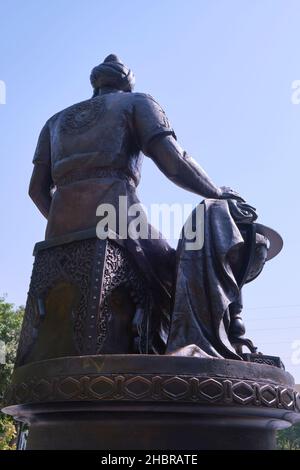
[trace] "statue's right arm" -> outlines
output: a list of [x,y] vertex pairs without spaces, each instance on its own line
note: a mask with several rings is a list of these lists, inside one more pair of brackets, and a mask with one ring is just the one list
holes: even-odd
[[183,150],[172,135],[164,135],[153,139],[149,144],[147,154],[156,164],[159,168],[172,182],[185,189],[206,198],[221,198],[223,194],[223,189],[216,186],[201,167],[190,157]]
[[223,198],[232,198],[241,199],[237,193],[229,188],[225,187],[217,187],[205,172],[180,146],[177,142],[175,134],[166,115],[161,107],[150,95],[140,94],[135,94],[135,102],[132,126],[135,131],[136,139],[142,152],[151,158],[159,168],[172,182],[185,189],[206,198],[216,199]]
[[49,213],[51,202],[51,198],[50,191],[53,184],[51,173],[51,163],[50,140],[48,125],[46,123],[40,134],[33,161],[34,167],[29,187],[29,195],[42,214],[47,218]]

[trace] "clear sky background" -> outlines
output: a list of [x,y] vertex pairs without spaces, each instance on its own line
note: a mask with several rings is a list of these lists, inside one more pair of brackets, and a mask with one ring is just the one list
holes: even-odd
[[[244,316],[249,336],[253,338],[263,352],[281,356],[288,368],[300,383],[299,187],[300,107],[291,102],[292,82],[300,78],[300,0],[294,0],[71,0],[0,0],[0,80],[5,81],[7,89],[6,105],[0,105],[0,153],[1,159],[0,204],[1,226],[0,261],[0,293],[7,293],[8,300],[18,305],[25,303],[32,265],[32,249],[35,242],[44,239],[45,221],[27,196],[28,183],[32,169],[31,161],[39,131],[46,120],[60,109],[90,97],[89,72],[109,53],[116,53],[134,70],[136,77],[136,91],[151,93],[164,107],[182,145],[205,169],[217,184],[233,186],[259,211],[259,221],[278,230],[285,240],[284,251],[267,265],[259,279],[244,289]],[[178,188],[161,175],[152,162],[145,160],[139,194],[143,203],[199,203],[199,198]]]

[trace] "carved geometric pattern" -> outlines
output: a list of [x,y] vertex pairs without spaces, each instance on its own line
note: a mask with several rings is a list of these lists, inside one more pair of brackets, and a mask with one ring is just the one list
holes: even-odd
[[144,278],[141,274],[130,261],[124,249],[119,246],[108,241],[107,243],[105,260],[100,300],[99,305],[98,319],[96,327],[97,337],[96,353],[100,354],[107,335],[109,322],[111,315],[109,303],[109,297],[113,290],[122,285],[126,285],[129,292],[134,300],[136,307],[140,307],[144,313],[140,330],[141,335],[140,340],[141,348],[141,352],[147,352],[143,346],[146,341],[147,329],[147,318],[149,315],[151,300],[150,295],[148,292]]
[[224,394],[223,387],[222,383],[220,381],[212,379],[208,379],[206,380],[205,380],[199,384],[199,389],[201,396],[208,400],[212,402],[216,401],[222,398],[223,394]]
[[139,333],[140,352],[146,352],[148,319],[152,308],[151,299],[145,279],[136,266],[132,263],[124,249],[109,241],[100,240],[95,237],[52,247],[38,251],[35,258],[17,355],[16,366],[20,366],[26,362],[26,357],[32,349],[38,336],[40,327],[46,314],[44,300],[49,292],[59,283],[65,282],[77,288],[79,295],[79,299],[72,312],[72,322],[74,341],[78,354],[99,354],[106,339],[111,312],[109,306],[109,297],[113,290],[121,285],[126,285],[130,294],[134,300],[135,305],[140,308],[143,313],[138,333]]
[[283,406],[288,409],[293,409],[294,405],[294,395],[292,390],[288,389],[284,388],[286,389],[280,390],[280,400]]
[[188,381],[180,377],[175,376],[177,377],[171,377],[171,378],[164,381],[161,388],[162,390],[162,394],[170,399],[177,401],[185,398],[188,397],[189,393],[189,385]]
[[6,405],[60,401],[146,401],[155,402],[159,401],[192,402],[223,406],[252,406],[278,408],[300,412],[300,394],[294,390],[277,384],[256,382],[249,380],[244,380],[215,377],[206,378],[189,375],[157,375],[145,374],[141,375],[127,374],[107,374],[103,375],[91,374],[89,375],[80,375],[36,378],[17,384],[12,384],[6,396]]
[[79,287],[80,299],[74,313],[74,321],[73,325],[75,342],[79,353],[83,353],[83,348],[84,334],[89,303],[92,269],[97,247],[97,238],[67,244],[43,250],[37,252],[33,268],[28,296],[18,349],[16,365],[22,365],[24,359],[31,349],[38,335],[38,331],[42,321],[42,316],[40,310],[39,301],[43,301],[49,291],[59,282],[67,282]]
[[251,403],[255,395],[255,389],[249,384],[246,382],[242,381],[240,382],[234,383],[232,387],[233,398],[239,403],[244,404]]
[[74,105],[66,109],[61,115],[60,130],[67,134],[74,135],[72,134],[78,135],[79,133],[83,133],[94,127],[104,113],[106,109],[104,101],[102,98],[94,98]]
[[147,397],[151,391],[151,385],[152,387],[151,381],[147,379],[144,377],[139,376],[135,376],[127,380],[125,384],[124,385],[125,389],[125,393],[126,393],[133,398],[137,400],[140,399]]
[[261,399],[265,405],[269,406],[273,406],[277,401],[277,390],[274,389],[271,385],[267,384],[262,387],[260,391]]

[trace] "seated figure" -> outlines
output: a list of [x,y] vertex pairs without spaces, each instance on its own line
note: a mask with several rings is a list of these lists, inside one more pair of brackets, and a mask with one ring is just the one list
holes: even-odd
[[[17,365],[53,357],[76,355],[129,353],[174,354],[179,349],[193,343],[209,355],[240,358],[242,327],[239,317],[240,289],[245,280],[239,265],[243,255],[242,248],[235,261],[235,247],[243,244],[243,229],[247,237],[249,227],[254,220],[253,213],[238,220],[233,213],[241,211],[242,199],[233,189],[216,186],[198,164],[182,150],[167,117],[159,104],[150,95],[133,92],[134,74],[114,55],[109,55],[104,62],[93,69],[91,75],[93,97],[62,110],[49,119],[41,131],[33,161],[34,167],[28,193],[47,220],[45,241],[37,244],[35,250],[35,260],[19,347]],[[151,158],[161,171],[174,183],[205,198],[207,232],[204,249],[192,254],[187,266],[180,247],[176,253],[153,227],[146,226],[152,236],[136,239],[122,236],[120,215],[114,226],[108,226],[108,233],[115,235],[105,240],[96,237],[96,227],[99,220],[97,210],[100,205],[111,204],[118,214],[126,213],[127,229],[130,223],[129,207],[139,202],[136,192],[141,173],[142,153]],[[214,229],[219,225],[227,238],[234,232],[237,243],[227,247],[230,260],[230,273],[224,271],[224,258],[222,273],[231,279],[230,294],[223,303],[226,289],[212,267],[204,269],[210,249],[220,249],[221,235],[216,246],[208,222],[211,218],[216,222]],[[183,296],[198,305],[191,318],[192,308],[182,308]],[[210,309],[203,310],[203,300],[212,302]],[[181,277],[186,275],[186,281],[191,282],[186,291]],[[256,234],[259,246],[264,247],[266,242]],[[249,225],[239,230],[236,224],[245,222]],[[220,334],[221,325],[224,330],[228,345]],[[208,282],[217,287],[205,292]],[[247,261],[250,268],[255,270],[255,263]],[[126,200],[125,206],[120,208],[120,200]],[[262,259],[267,257],[262,247]]]

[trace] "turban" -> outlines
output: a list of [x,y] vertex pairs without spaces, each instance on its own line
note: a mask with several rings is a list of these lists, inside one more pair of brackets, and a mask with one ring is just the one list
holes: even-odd
[[124,65],[116,55],[111,54],[105,58],[104,62],[93,68],[90,78],[91,83],[94,89],[96,90],[103,87],[107,87],[114,88],[127,92],[131,92],[134,86],[135,80],[133,72],[125,65]]

